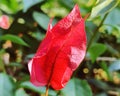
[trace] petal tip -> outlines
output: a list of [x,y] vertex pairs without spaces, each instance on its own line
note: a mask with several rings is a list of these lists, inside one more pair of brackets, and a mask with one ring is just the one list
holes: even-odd
[[28,64],[28,68],[31,75],[32,68],[32,64],[33,60],[30,60]]

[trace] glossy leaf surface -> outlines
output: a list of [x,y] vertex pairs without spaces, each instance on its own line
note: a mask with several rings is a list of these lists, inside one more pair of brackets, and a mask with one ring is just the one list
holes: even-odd
[[86,49],[86,36],[84,26],[84,21],[81,16],[80,13],[78,6],[76,5],[71,12],[71,13],[61,20],[52,28],[51,21],[50,24],[49,24],[46,36],[40,45],[35,55],[31,60],[28,65],[31,77],[31,81],[34,85],[39,86],[44,86],[50,84],[52,88],[58,90],[64,87],[69,80],[73,72],[79,65],[82,61],[85,55]]

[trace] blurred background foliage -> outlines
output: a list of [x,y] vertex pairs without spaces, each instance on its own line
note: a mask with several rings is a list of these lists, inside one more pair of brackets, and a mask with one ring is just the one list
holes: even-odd
[[29,81],[29,73],[27,68],[27,64],[30,59],[34,54],[41,41],[44,37],[46,32],[49,20],[54,17],[53,25],[59,20],[68,14],[75,4],[79,5],[81,12],[81,14],[84,18],[87,14],[89,16],[86,20],[87,45],[87,51],[85,59],[79,67],[74,73],[71,79],[65,88],[59,91],[55,91],[51,88],[49,91],[49,96],[120,96],[120,0],[0,0],[0,17],[3,15],[7,15],[9,18],[9,22],[10,26],[8,29],[4,29],[0,28],[0,96],[44,96],[45,87],[41,87],[39,88],[32,85]]

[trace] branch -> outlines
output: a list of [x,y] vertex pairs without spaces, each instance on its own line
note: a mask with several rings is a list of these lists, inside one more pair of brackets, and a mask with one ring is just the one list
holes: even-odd
[[89,42],[87,48],[87,52],[90,47],[93,41],[96,36],[99,29],[103,24],[105,20],[109,13],[106,13],[103,19],[100,23],[98,27],[96,27],[96,28],[93,33],[94,33]]

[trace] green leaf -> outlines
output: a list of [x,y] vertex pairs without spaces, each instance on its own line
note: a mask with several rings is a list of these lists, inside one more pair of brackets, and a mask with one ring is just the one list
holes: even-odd
[[104,44],[96,43],[94,44],[89,48],[88,53],[89,54],[91,59],[92,59],[92,62],[94,62],[98,56],[102,55],[106,50],[107,49],[105,45]]
[[5,53],[5,50],[1,49],[0,52],[0,71],[5,71],[5,68],[4,63],[2,58],[4,53]]
[[15,92],[15,96],[30,96],[24,91],[25,90],[21,88],[19,89]]
[[90,83],[96,87],[94,88],[100,89],[106,91],[111,89],[111,87],[106,83],[100,80],[94,79],[89,79],[89,83]]
[[120,0],[104,0],[100,1],[102,0],[97,0],[96,2],[96,6],[92,8],[91,14],[89,19],[92,19],[101,14],[102,14],[106,13],[110,11],[119,4]]
[[64,5],[69,8],[72,9],[73,8],[75,4],[73,0],[59,0],[59,2],[63,5]]
[[15,66],[18,68],[18,67],[22,67],[22,64],[21,64],[17,62],[10,62],[10,64],[8,66],[16,67]]
[[118,60],[114,61],[111,65],[110,63],[109,70],[110,71],[116,71],[120,70],[120,60]]
[[[100,31],[101,29],[101,32],[109,34],[115,36],[117,40],[117,43],[120,43],[119,39],[120,41],[120,26],[116,24],[113,23],[113,25],[111,20],[111,24],[105,24],[101,27]],[[107,31],[107,32],[106,33],[106,31]]]
[[40,93],[44,93],[45,92],[45,88],[43,86],[40,90],[40,88],[35,86],[31,83],[28,81],[24,81],[26,82],[22,82],[20,85],[21,87],[33,90],[34,91]]
[[[24,81],[26,82],[22,82],[20,85],[21,87],[32,90],[39,93],[45,93],[46,87],[37,87],[33,85],[33,84],[28,81]],[[56,92],[50,89],[49,90],[49,95],[54,96],[56,96]]]
[[19,37],[14,35],[8,34],[6,35],[4,35],[0,37],[0,40],[9,40],[13,42],[14,43],[21,44],[19,45],[30,46],[25,42]]
[[111,76],[106,62],[101,62],[100,65],[103,70],[107,73],[107,76],[109,80],[112,80],[112,76]]
[[42,13],[34,12],[33,15],[33,17],[38,24],[44,29],[46,30],[48,26],[48,23],[50,19],[48,16]]
[[120,24],[119,19],[120,15],[120,11],[119,8],[113,8],[115,9],[110,12],[105,20],[104,24],[101,28],[102,30],[100,31],[114,36],[115,36],[117,40],[117,43],[120,43],[120,25],[119,27]]
[[4,73],[0,73],[0,96],[15,96],[13,95],[14,93],[14,85],[15,85],[13,81],[9,76]]
[[21,9],[21,4],[19,2],[19,5],[17,0],[1,0],[0,3],[0,9],[8,13],[15,13]]
[[108,51],[114,56],[118,56],[119,55],[119,51],[117,50],[107,43],[105,44],[107,48],[107,52]]
[[[46,13],[47,15],[51,17],[56,17],[57,16],[57,17],[63,17],[66,16],[68,14],[68,9],[63,6],[62,6],[63,4],[60,4],[61,0],[48,0],[47,2],[41,5],[41,9],[43,12]],[[63,0],[66,1],[66,0]],[[72,7],[72,8],[74,8]],[[68,1],[68,0],[67,1]],[[73,4],[72,4],[73,5]],[[56,6],[57,5],[57,6]],[[71,6],[71,5],[70,5]]]
[[115,26],[116,25],[120,25],[119,19],[120,17],[120,9],[118,8],[114,8],[108,15],[104,22],[104,24],[114,25]]
[[66,87],[61,90],[63,94],[63,96],[93,96],[92,93],[92,92],[89,85],[88,85],[87,81],[78,79],[76,78],[74,78],[70,80],[66,86]]
[[100,93],[94,96],[108,96],[107,93],[103,92],[104,93]]
[[25,12],[31,7],[43,1],[44,0],[28,0],[30,1],[26,0],[23,0],[24,7],[23,12]]
[[30,35],[39,41],[43,40],[43,39],[45,36],[46,35],[41,32],[37,31],[38,32],[31,32],[31,34]]
[[114,26],[113,25],[112,34],[112,35],[116,37],[117,39],[117,43],[120,43],[119,41],[120,37],[120,26],[116,26],[118,25]]
[[[44,29],[47,30],[48,24],[50,20],[50,18],[46,15],[42,13],[38,12],[34,12],[33,15],[33,17],[38,24]],[[53,21],[53,24],[57,23],[56,22],[55,18]]]

